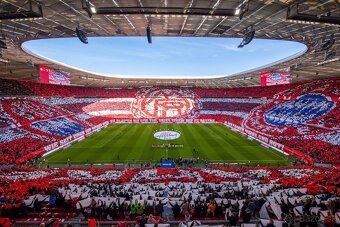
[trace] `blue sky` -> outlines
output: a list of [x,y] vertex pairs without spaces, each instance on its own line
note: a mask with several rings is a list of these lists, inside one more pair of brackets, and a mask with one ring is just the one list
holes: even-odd
[[266,65],[290,56],[306,49],[305,45],[296,42],[269,40],[254,39],[251,43],[243,48],[236,48],[242,39],[230,38],[198,38],[176,37],[153,37],[153,43],[148,45],[146,37],[97,37],[95,38],[89,38],[89,44],[83,44],[76,38],[69,38],[47,39],[28,41],[23,44],[23,48],[27,49],[36,54],[58,62],[87,71],[114,76],[121,77],[137,78],[141,77],[162,78],[188,78],[211,77],[218,77],[230,75],[242,72]]

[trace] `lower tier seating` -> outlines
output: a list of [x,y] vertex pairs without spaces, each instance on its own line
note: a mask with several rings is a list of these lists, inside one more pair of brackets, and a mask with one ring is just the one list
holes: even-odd
[[170,220],[199,219],[224,220],[247,223],[261,218],[265,222],[271,220],[283,222],[306,215],[312,216],[321,223],[330,216],[334,218],[339,214],[340,205],[339,194],[340,179],[339,171],[335,169],[302,166],[273,168],[264,167],[250,168],[184,168],[164,169],[154,168],[122,169],[79,169],[75,168],[57,169],[37,169],[22,166],[4,170],[0,174],[0,217],[10,218],[14,221],[41,219],[63,219],[74,218],[82,220],[92,219],[103,220],[134,220],[139,219],[146,215],[155,215],[158,223],[165,223]]

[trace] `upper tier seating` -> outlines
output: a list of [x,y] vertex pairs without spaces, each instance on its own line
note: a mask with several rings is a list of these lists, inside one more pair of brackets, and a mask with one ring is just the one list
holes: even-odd
[[37,83],[26,81],[19,82],[26,87],[39,96],[48,97],[60,96],[61,97],[133,97],[137,90],[135,89],[128,89],[116,90],[112,89],[92,88],[88,88],[73,86],[67,86],[47,84]]
[[4,97],[23,96],[30,96],[35,94],[29,89],[24,86],[18,81],[14,80],[0,79],[0,97]]
[[[309,82],[301,82],[293,84],[280,85],[265,87],[230,88],[228,89],[211,89],[191,88],[191,90],[196,96],[196,98],[203,97],[234,97],[257,98],[294,99],[299,96],[317,91],[317,93],[329,96],[335,99],[339,99],[339,87],[340,79],[332,79],[316,80]],[[15,96],[21,96],[34,95],[46,97],[89,97],[112,98],[122,97],[127,98],[134,98],[139,89],[108,89],[84,87],[55,85],[49,84],[44,84],[27,81],[20,81],[0,79],[0,96],[6,96],[10,97]]]

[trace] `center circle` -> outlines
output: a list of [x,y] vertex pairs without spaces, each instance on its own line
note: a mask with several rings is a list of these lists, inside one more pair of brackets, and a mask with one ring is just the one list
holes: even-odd
[[155,138],[161,140],[173,140],[177,139],[182,135],[178,132],[174,131],[157,131],[159,132],[155,132],[154,135]]

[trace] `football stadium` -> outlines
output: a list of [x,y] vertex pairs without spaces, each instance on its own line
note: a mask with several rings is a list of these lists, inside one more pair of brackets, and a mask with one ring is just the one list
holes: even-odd
[[0,8],[0,227],[61,226],[127,226],[153,227],[240,226],[245,227],[340,226],[340,54],[340,0],[70,0],[1,0]]

